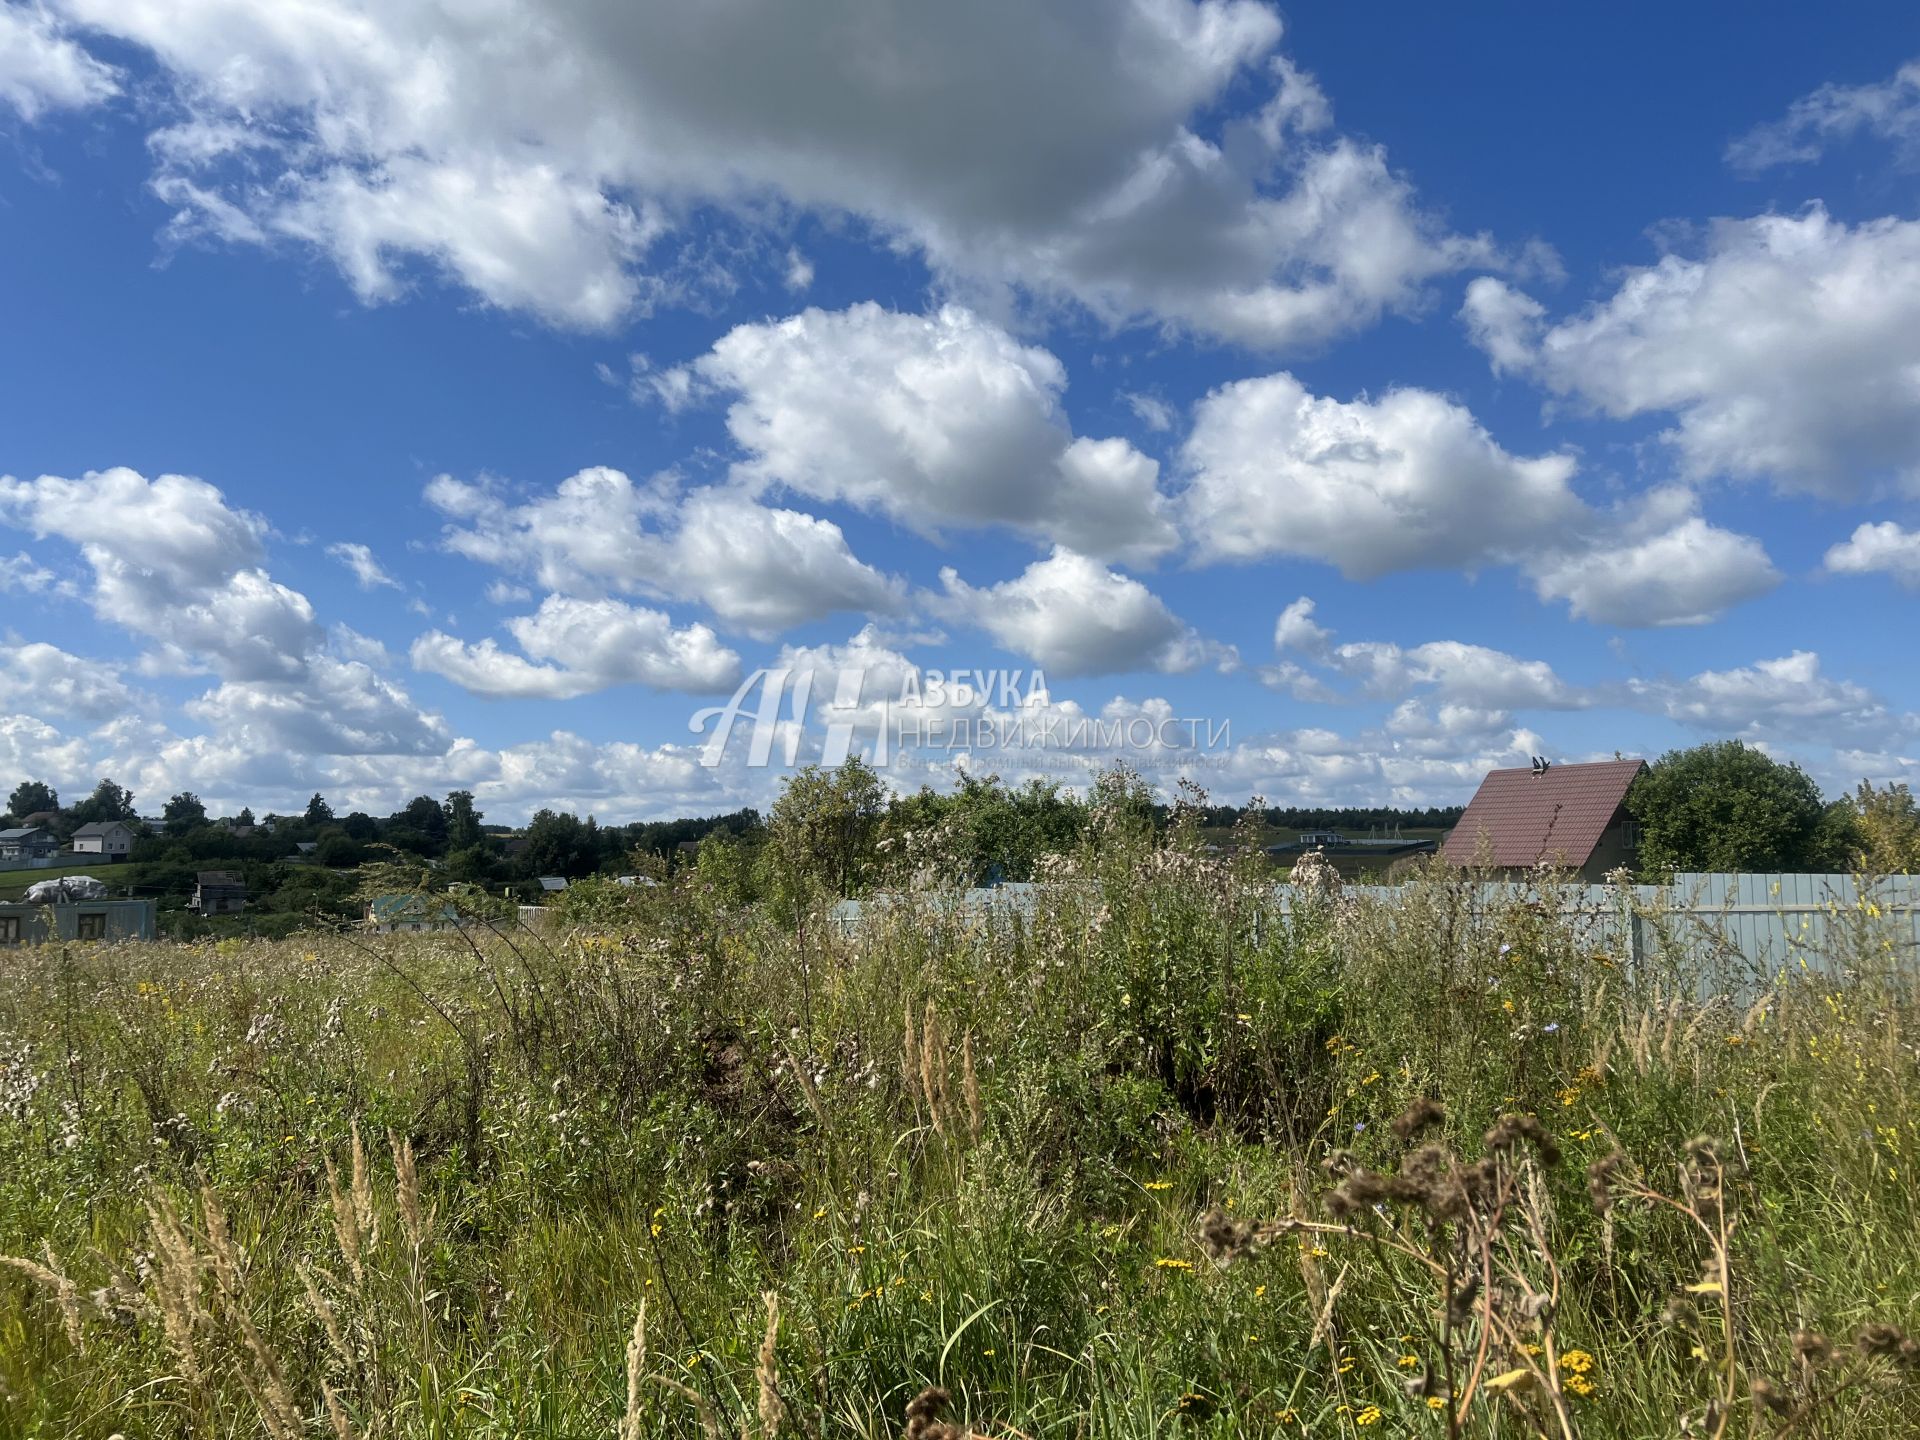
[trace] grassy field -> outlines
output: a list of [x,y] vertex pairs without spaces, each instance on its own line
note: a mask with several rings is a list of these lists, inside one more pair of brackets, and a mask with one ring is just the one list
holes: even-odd
[[1920,1131],[1920,986],[1890,960],[1869,908],[1835,931],[1843,980],[1722,974],[1664,955],[1633,974],[1534,906],[1474,911],[1464,888],[1433,879],[1389,905],[1324,900],[1271,914],[1263,881],[1192,853],[1178,837],[1162,846],[1113,842],[1066,868],[1029,925],[994,928],[933,906],[897,905],[855,935],[735,907],[698,885],[633,893],[627,914],[564,937],[352,937],[20,952],[0,963],[0,1255],[0,1434],[11,1436],[912,1436],[1197,1436],[1902,1436],[1920,1411],[1920,1215],[1912,1168]]
[[122,882],[112,873],[117,869],[124,871],[125,865],[117,866],[101,857],[92,857],[88,863],[59,864],[37,869],[0,869],[0,900],[19,900],[26,888],[42,880],[81,874],[95,875],[111,886]]

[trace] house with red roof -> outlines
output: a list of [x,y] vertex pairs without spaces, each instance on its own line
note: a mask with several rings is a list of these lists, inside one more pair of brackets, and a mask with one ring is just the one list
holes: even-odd
[[1633,781],[1648,767],[1641,759],[1621,759],[1593,763],[1560,765],[1537,761],[1533,766],[1490,771],[1442,848],[1443,857],[1452,864],[1501,872],[1513,879],[1543,863],[1574,874],[1585,883],[1602,883],[1611,871],[1637,863],[1638,831],[1624,804]]

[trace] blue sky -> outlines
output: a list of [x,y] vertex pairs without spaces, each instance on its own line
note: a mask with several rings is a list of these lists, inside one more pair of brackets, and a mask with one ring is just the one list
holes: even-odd
[[[1147,719],[1159,744],[1116,748],[1164,784],[1191,772],[1223,799],[1420,804],[1463,800],[1491,765],[1641,753],[1735,734],[1806,765],[1827,787],[1910,778],[1920,752],[1920,691],[1905,649],[1920,577],[1920,18],[1909,6],[1850,6],[1842,24],[1787,6],[1277,10],[1254,3],[878,5],[638,7],[605,1],[0,0],[0,626],[14,657],[0,683],[0,774],[81,790],[110,773],[154,809],[179,788],[223,806],[290,807],[314,790],[373,811],[462,787],[503,820],[555,802],[618,820],[763,804],[779,779],[733,744],[709,766],[688,720],[769,665],[816,676],[816,694],[863,674],[855,742],[870,750],[888,702],[936,669],[1045,670],[1048,692],[1008,719]],[[1044,728],[959,763],[1076,780],[1117,749]],[[894,784],[946,783],[961,752],[952,723],[999,713],[971,702],[941,709],[947,743],[889,752]],[[1204,754],[1169,740],[1168,716],[1230,727]],[[795,753],[820,755],[830,717],[814,716]]]

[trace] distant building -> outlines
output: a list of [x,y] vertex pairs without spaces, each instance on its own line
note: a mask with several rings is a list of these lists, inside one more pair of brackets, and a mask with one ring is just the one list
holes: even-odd
[[537,883],[542,891],[548,893],[556,893],[565,891],[568,887],[568,882],[566,878],[561,876],[539,876]]
[[245,908],[247,901],[247,889],[243,878],[234,872],[222,871],[210,871],[197,874],[194,893],[188,905],[188,909],[203,916],[240,912]]
[[40,904],[20,902],[0,903],[0,947],[67,941],[153,940],[156,936],[156,901],[149,899],[98,899]]
[[1575,874],[1586,883],[1601,883],[1612,870],[1637,864],[1639,832],[1624,805],[1633,780],[1648,767],[1641,759],[1503,769],[1490,771],[1445,843],[1443,854],[1452,865],[1486,867],[1513,878],[1544,863]]
[[75,830],[72,837],[72,849],[77,854],[100,855],[111,861],[123,860],[128,856],[136,833],[133,827],[124,821],[115,820],[84,825]]
[[0,831],[0,863],[10,863],[16,867],[50,864],[58,855],[59,841],[52,831],[38,825],[25,825]]
[[431,901],[422,895],[379,895],[367,902],[364,913],[364,928],[373,933],[433,933],[458,930],[463,922],[455,906],[449,902]]

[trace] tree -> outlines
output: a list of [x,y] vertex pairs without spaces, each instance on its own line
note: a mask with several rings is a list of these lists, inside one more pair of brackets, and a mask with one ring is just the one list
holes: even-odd
[[877,774],[856,755],[831,772],[811,764],[787,779],[771,811],[768,830],[769,881],[795,899],[811,888],[837,899],[855,894],[871,863],[875,828],[885,805],[885,792]]
[[108,778],[102,778],[88,798],[72,808],[71,817],[77,825],[117,820],[130,821],[136,818],[133,793]]
[[589,850],[584,826],[576,815],[544,808],[533,816],[524,834],[526,843],[519,860],[526,874],[535,876],[550,875],[577,877],[592,873],[599,858]]
[[1641,828],[1640,855],[1642,872],[1658,878],[1679,871],[1752,872],[1840,869],[1847,863],[1844,827],[1836,823],[1812,778],[1794,764],[1780,762],[1739,741],[1723,741],[1667,753],[1642,774],[1627,795],[1627,809]]
[[447,814],[440,804],[427,795],[414,797],[405,807],[390,818],[390,824],[410,828],[436,840],[443,840],[447,833]]
[[256,823],[250,807],[243,807],[235,821],[236,824],[251,827]]
[[1907,784],[1891,784],[1880,790],[1863,779],[1855,792],[1844,801],[1851,811],[1859,861],[1867,871],[1882,874],[1920,872],[1920,810]]
[[199,797],[191,792],[182,791],[172,796],[162,810],[167,832],[173,835],[182,835],[205,825],[208,819],[205,807]]
[[483,816],[475,807],[473,793],[465,791],[455,791],[448,795],[444,807],[447,843],[450,850],[460,850],[479,845],[482,839],[480,822]]
[[8,811],[16,820],[43,811],[53,811],[59,808],[57,792],[50,785],[40,781],[24,781],[16,787],[9,799]]
[[334,812],[320,793],[316,792],[310,799],[305,810],[304,819],[306,824],[315,826],[331,823],[334,819]]

